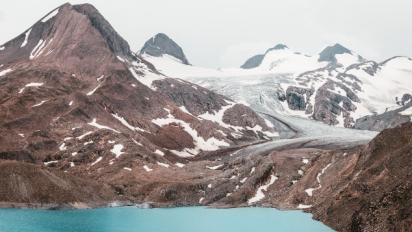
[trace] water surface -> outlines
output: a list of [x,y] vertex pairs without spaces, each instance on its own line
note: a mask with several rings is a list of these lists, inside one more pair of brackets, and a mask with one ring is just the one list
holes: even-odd
[[119,208],[107,208],[88,210],[67,210],[57,211],[22,209],[0,209],[0,232],[36,232],[258,232],[262,231],[281,232],[315,232],[332,231],[331,229],[319,222],[312,219],[310,214],[305,213],[298,211],[283,211],[267,208],[212,209],[197,207],[162,209],[141,209],[133,207],[123,207]]

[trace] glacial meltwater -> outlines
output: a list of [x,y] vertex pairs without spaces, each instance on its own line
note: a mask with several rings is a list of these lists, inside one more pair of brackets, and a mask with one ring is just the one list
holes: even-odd
[[300,211],[281,211],[269,208],[247,208],[225,209],[213,209],[198,207],[159,209],[143,209],[132,207],[122,207],[118,208],[106,208],[87,210],[61,210],[57,211],[24,209],[0,209],[0,231],[3,232],[262,232],[311,232],[334,231],[321,223],[312,219],[310,214],[304,213]]

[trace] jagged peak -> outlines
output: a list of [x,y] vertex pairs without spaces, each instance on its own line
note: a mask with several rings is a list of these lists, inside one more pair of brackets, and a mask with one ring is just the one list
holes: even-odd
[[139,53],[140,55],[147,54],[152,56],[159,57],[165,55],[169,55],[177,59],[183,63],[183,64],[190,65],[190,64],[185,55],[182,48],[173,40],[168,36],[164,33],[159,33],[147,40],[143,47],[140,51]]

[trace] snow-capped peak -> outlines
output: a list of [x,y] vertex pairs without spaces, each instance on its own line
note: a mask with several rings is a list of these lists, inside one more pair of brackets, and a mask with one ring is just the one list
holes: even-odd
[[338,43],[335,44],[331,46],[328,46],[322,50],[319,54],[318,62],[326,62],[330,63],[334,65],[340,65],[346,67],[347,67],[352,64],[357,63],[364,61],[365,61],[365,59],[351,50],[345,47]]

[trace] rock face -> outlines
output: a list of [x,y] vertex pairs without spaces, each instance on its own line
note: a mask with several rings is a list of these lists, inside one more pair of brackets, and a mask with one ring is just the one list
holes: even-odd
[[259,66],[264,58],[264,55],[260,54],[258,55],[253,56],[246,61],[241,67],[243,69],[251,69]]
[[[29,163],[10,161],[0,162],[0,183],[2,183],[2,187],[0,191],[0,207],[13,207],[26,206],[40,208],[68,207],[69,208],[95,207],[104,205],[109,201],[114,198],[115,194],[114,190],[105,184],[100,184],[70,175],[57,170],[52,170]],[[33,205],[21,204],[29,202]]]
[[[314,91],[313,89],[307,89],[293,86],[288,88],[286,91],[286,100],[290,109],[294,110],[298,110],[305,111],[307,108],[307,104],[306,99],[309,99],[312,95]],[[308,110],[310,110],[310,107],[308,107]]]
[[412,162],[411,146],[412,124],[408,123],[395,128],[385,130],[380,134],[366,147],[361,149],[352,173],[356,173],[353,178],[341,178],[345,185],[326,199],[313,210],[315,217],[325,222],[340,231],[409,231],[412,220],[411,212],[412,202],[409,197],[412,193],[412,183],[410,177],[412,173],[410,166]]
[[146,54],[157,57],[165,55],[169,55],[181,61],[183,64],[190,65],[190,64],[185,55],[181,47],[171,39],[165,34],[161,33],[159,33],[147,41],[144,45],[140,52],[140,55]]
[[289,48],[286,45],[282,44],[278,44],[272,48],[268,49],[264,54],[260,54],[253,56],[246,61],[240,68],[245,69],[250,69],[258,67],[262,62],[268,52],[276,50],[281,50]]
[[334,44],[336,45],[326,47],[319,55],[319,61],[325,61],[334,63],[337,62],[336,57],[336,55],[343,54],[352,54],[352,52],[348,49],[339,44]]
[[356,129],[366,130],[381,131],[387,128],[391,128],[396,127],[404,123],[411,121],[411,113],[403,113],[406,111],[411,109],[412,104],[408,102],[408,104],[397,109],[388,111],[378,115],[371,115],[360,118],[355,122],[354,127]]
[[[157,167],[179,168],[192,158],[234,146],[241,146],[269,139],[275,132],[254,111],[227,98],[192,83],[163,76],[146,60],[130,51],[128,43],[120,36],[94,7],[88,4],[78,5],[64,4],[40,20],[22,34],[1,46],[0,57],[0,163],[9,166],[9,161],[31,162],[31,165],[21,164],[22,169],[26,167],[33,170],[16,179],[17,185],[30,183],[29,174],[41,178],[42,174],[52,176],[43,183],[50,192],[40,203],[40,192],[36,190],[27,199],[17,194],[15,199],[3,200],[23,204],[39,203],[46,204],[62,203],[69,207],[77,201],[87,204],[116,200],[139,202],[146,199],[134,191],[138,188],[144,194],[151,192],[140,189],[149,187],[134,182],[130,172],[142,177]],[[80,178],[97,186],[109,186],[106,197],[96,198],[100,190],[96,189],[96,196],[91,188],[81,199],[78,195],[66,195],[83,183],[72,178]],[[66,178],[71,181],[56,193],[53,183],[59,185]],[[160,34],[153,41],[166,42]],[[53,198],[53,194],[61,194],[68,198]],[[20,191],[11,187],[4,191]],[[171,49],[170,42],[162,44]],[[240,120],[238,115],[243,115],[244,119]],[[67,172],[63,176],[57,172]],[[125,185],[125,179],[131,182]]]

